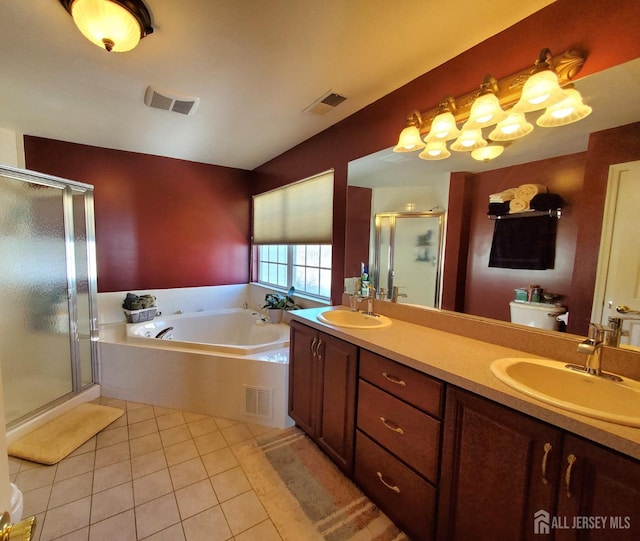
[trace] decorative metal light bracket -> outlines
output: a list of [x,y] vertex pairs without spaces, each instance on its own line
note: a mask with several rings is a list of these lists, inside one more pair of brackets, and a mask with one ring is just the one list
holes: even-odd
[[545,64],[557,74],[560,87],[566,86],[578,73],[586,60],[586,54],[574,48],[556,56],[552,56],[549,49],[543,49],[533,67],[527,68],[498,80],[488,74],[480,87],[456,99],[446,96],[441,104],[417,115],[417,111],[412,112],[409,118],[415,126],[415,119],[420,118],[422,123],[418,126],[423,137],[428,134],[433,120],[438,113],[442,112],[442,105],[446,104],[454,115],[457,124],[463,123],[468,120],[471,107],[475,99],[486,90],[491,89],[498,99],[502,109],[506,110],[518,102],[524,85],[528,78],[535,72],[546,68]]

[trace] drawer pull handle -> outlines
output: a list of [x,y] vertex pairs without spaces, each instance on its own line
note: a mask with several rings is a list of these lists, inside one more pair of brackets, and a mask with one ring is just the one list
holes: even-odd
[[398,494],[401,492],[398,486],[394,485],[391,485],[384,480],[383,475],[380,471],[376,472],[379,479],[382,484],[390,490]]
[[382,376],[391,382],[401,386],[406,387],[406,382],[403,380],[393,375],[389,374],[386,372],[382,372]]
[[391,421],[388,420],[384,417],[380,417],[380,421],[384,424],[384,426],[390,430],[399,434],[403,435],[404,433],[403,429]]
[[544,484],[548,484],[547,473],[547,464],[548,456],[552,449],[552,445],[547,442],[544,446],[544,453],[541,466],[542,470],[542,479]]
[[566,494],[569,499],[571,496],[571,475],[573,466],[577,459],[574,454],[569,454],[567,457],[567,461],[568,465],[565,474],[565,480]]

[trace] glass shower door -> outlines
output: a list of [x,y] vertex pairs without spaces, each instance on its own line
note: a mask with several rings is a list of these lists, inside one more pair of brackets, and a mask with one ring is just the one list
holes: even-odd
[[0,356],[6,421],[8,425],[34,414],[51,404],[92,383],[93,350],[95,346],[92,329],[93,294],[91,245],[87,241],[88,224],[92,222],[92,213],[87,220],[86,191],[54,180],[48,182],[41,176],[0,169]]

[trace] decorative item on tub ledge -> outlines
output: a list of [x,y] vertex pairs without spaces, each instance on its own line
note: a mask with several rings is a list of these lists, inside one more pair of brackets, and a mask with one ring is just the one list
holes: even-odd
[[127,322],[128,323],[136,323],[153,320],[157,313],[157,308],[155,305],[156,297],[152,295],[143,295],[139,296],[133,293],[127,293],[127,294],[122,306]]
[[282,319],[282,315],[283,311],[293,310],[301,308],[292,298],[295,293],[295,288],[292,286],[284,296],[276,292],[269,293],[265,295],[265,303],[262,307],[262,309],[267,310],[267,314],[271,323],[280,323]]

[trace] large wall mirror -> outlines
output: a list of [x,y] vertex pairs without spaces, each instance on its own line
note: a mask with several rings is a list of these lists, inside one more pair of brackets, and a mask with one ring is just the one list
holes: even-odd
[[[370,265],[374,262],[375,213],[387,212],[419,212],[440,208],[447,209],[452,172],[469,172],[482,180],[472,189],[478,200],[473,202],[470,211],[474,214],[469,232],[464,307],[458,311],[510,322],[508,300],[514,295],[514,286],[538,284],[548,291],[560,295],[560,302],[566,302],[571,316],[571,299],[564,296],[571,280],[577,249],[577,225],[574,219],[576,202],[584,196],[582,184],[586,162],[589,158],[588,146],[591,133],[640,122],[640,101],[637,97],[640,86],[640,58],[632,61],[578,80],[574,85],[594,111],[589,117],[573,124],[555,128],[536,127],[528,136],[513,141],[499,158],[485,163],[474,160],[469,153],[453,152],[450,158],[438,161],[426,161],[418,158],[418,152],[397,154],[389,148],[350,162],[348,174],[349,193],[348,209],[356,208],[352,193],[371,194],[369,228],[360,227],[356,236],[352,230],[353,222],[347,219],[346,263],[345,276],[353,276],[349,254],[354,252],[354,242],[366,244]],[[546,271],[513,271],[509,269],[487,269],[492,226],[487,216],[488,194],[497,189],[540,181],[565,199],[566,208],[559,222],[554,269]],[[594,307],[592,322],[601,317],[602,307]],[[409,297],[401,297],[398,302],[417,304]],[[592,239],[594,248],[600,243],[600,237]],[[500,301],[496,302],[495,291],[500,291]],[[481,228],[485,235],[473,235]],[[529,116],[528,120],[534,124],[535,116]],[[640,311],[640,304],[632,307]]]

